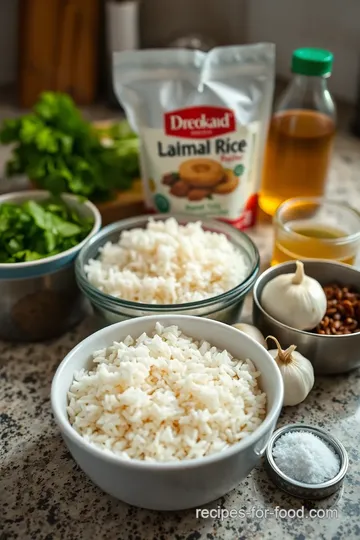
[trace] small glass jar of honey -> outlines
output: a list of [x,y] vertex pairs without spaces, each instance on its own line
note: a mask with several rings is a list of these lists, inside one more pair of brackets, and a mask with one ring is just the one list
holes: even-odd
[[355,264],[360,245],[360,214],[349,206],[322,198],[310,197],[300,197],[287,200],[279,206],[274,217],[274,231],[275,235],[273,255],[271,264],[275,265],[289,260],[306,259],[328,259],[352,265]]

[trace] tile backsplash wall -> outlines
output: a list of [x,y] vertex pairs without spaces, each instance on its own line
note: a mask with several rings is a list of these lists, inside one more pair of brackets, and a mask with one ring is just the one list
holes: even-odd
[[[355,102],[360,62],[360,0],[301,0],[297,2],[288,0],[143,0],[141,21],[142,39],[144,46],[158,46],[166,44],[180,36],[190,33],[200,33],[209,38],[216,44],[267,41],[275,42],[277,46],[277,71],[279,75],[288,76],[291,53],[294,48],[301,46],[315,46],[328,48],[334,52],[335,57],[334,72],[330,82],[332,91],[339,97],[350,102]],[[17,58],[17,14],[18,0],[0,0],[0,86],[15,81]]]
[[167,45],[175,39],[191,34],[200,34],[216,45],[239,43],[245,43],[246,27],[246,16],[247,0],[143,0],[141,11],[141,33],[143,46],[150,47]]

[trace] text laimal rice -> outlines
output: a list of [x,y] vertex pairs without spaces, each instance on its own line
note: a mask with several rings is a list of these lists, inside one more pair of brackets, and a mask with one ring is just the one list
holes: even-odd
[[122,342],[115,342],[109,347],[93,353],[93,366],[90,371],[82,370],[75,374],[68,396],[68,412],[70,423],[87,441],[106,451],[112,452],[123,458],[163,462],[196,458],[220,452],[252,433],[263,421],[266,411],[266,395],[260,390],[257,381],[259,375],[251,361],[233,358],[226,350],[222,351],[204,341],[197,341],[183,334],[177,326],[163,327],[158,322],[151,335],[143,334],[136,339],[129,336]]
[[152,304],[181,304],[206,299],[223,293],[235,287],[245,279],[248,273],[248,265],[243,253],[234,247],[224,234],[203,230],[201,222],[192,222],[181,226],[173,217],[166,220],[150,220],[145,228],[135,228],[122,232],[117,243],[107,242],[100,250],[98,258],[89,261],[85,268],[89,282],[104,293],[129,301]]

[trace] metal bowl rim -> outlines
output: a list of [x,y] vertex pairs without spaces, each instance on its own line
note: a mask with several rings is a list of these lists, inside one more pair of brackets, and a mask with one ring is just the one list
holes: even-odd
[[[276,430],[271,437],[266,449],[266,457],[268,464],[276,475],[287,483],[294,487],[297,487],[311,491],[317,491],[329,488],[336,485],[342,481],[346,474],[348,469],[348,455],[346,449],[339,439],[330,434],[326,431],[319,427],[306,424],[295,423],[293,424],[288,424]],[[324,442],[330,445],[336,452],[340,461],[340,467],[339,471],[335,477],[327,481],[320,484],[308,484],[294,480],[282,472],[276,464],[272,454],[274,443],[284,434],[291,431],[308,431],[318,435]]]

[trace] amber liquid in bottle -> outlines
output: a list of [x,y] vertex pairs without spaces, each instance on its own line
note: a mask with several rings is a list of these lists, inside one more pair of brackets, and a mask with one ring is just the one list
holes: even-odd
[[280,204],[287,199],[299,196],[323,196],[325,189],[325,184],[335,130],[335,123],[329,116],[313,110],[294,109],[276,113],[271,120],[265,154],[262,183],[259,200],[260,206],[265,213],[273,215]]

